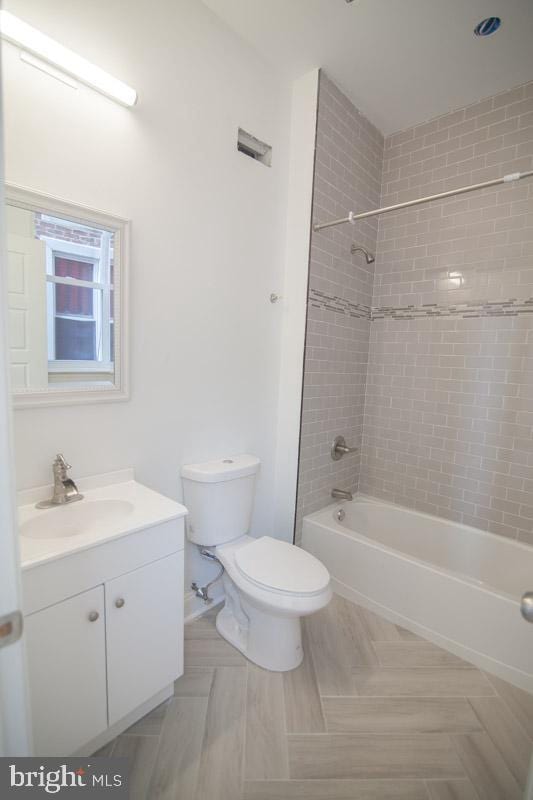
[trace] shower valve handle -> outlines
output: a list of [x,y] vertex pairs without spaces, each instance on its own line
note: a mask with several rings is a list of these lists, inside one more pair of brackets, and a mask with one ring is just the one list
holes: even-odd
[[357,452],[358,448],[356,447],[347,447],[345,439],[343,436],[337,436],[334,440],[331,449],[331,458],[336,461],[341,459],[344,455],[352,453]]
[[533,590],[525,593],[522,597],[520,607],[521,613],[524,619],[529,622],[533,622]]

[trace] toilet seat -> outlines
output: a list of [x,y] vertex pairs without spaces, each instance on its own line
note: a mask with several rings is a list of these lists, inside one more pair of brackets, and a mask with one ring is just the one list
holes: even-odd
[[225,570],[223,581],[226,604],[217,616],[216,626],[221,635],[254,662],[264,668],[276,671],[285,671],[297,668],[302,661],[301,626],[300,618],[322,610],[332,598],[329,572],[313,555],[293,545],[266,537],[258,539],[245,535],[215,548],[215,554]]
[[321,562],[308,552],[294,545],[268,536],[253,540],[235,551],[234,562],[240,574],[250,582],[263,589],[290,595],[309,596],[321,593],[329,586],[330,577],[328,571]]
[[[326,585],[314,591],[302,594],[295,591],[286,591],[264,584],[245,575],[242,569],[237,566],[237,555],[241,550],[245,550],[260,541],[246,535],[214,549],[220,563],[225,567],[226,575],[249,602],[269,613],[274,613],[278,616],[286,616],[293,617],[311,614],[327,605],[331,597],[330,576],[326,568],[321,565],[325,571],[324,581]],[[284,545],[297,550],[295,545]],[[314,556],[307,554],[315,561]]]

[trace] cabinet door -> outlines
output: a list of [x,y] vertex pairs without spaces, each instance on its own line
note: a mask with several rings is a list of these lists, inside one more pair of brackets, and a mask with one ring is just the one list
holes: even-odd
[[109,724],[113,724],[175,680],[183,672],[183,552],[171,555],[113,580],[105,584],[106,608]]
[[104,587],[99,586],[28,616],[25,620],[25,633],[28,661],[34,749],[36,755],[69,755],[107,728],[105,642]]

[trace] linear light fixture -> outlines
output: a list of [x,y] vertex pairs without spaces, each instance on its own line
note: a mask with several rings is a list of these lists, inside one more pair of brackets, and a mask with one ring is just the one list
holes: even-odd
[[7,11],[1,10],[0,15],[0,36],[49,63],[110,98],[126,106],[133,106],[137,100],[137,94],[134,89],[41,32]]

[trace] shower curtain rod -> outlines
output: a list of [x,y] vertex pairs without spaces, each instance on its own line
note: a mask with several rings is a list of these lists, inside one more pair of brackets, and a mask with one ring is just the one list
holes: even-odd
[[428,196],[357,214],[351,211],[347,217],[338,219],[325,223],[317,224],[313,225],[313,230],[317,232],[324,229],[349,222],[353,223],[358,220],[379,215],[444,198],[498,185],[503,183],[507,183],[516,181],[533,176],[533,170],[511,173],[499,178]]

